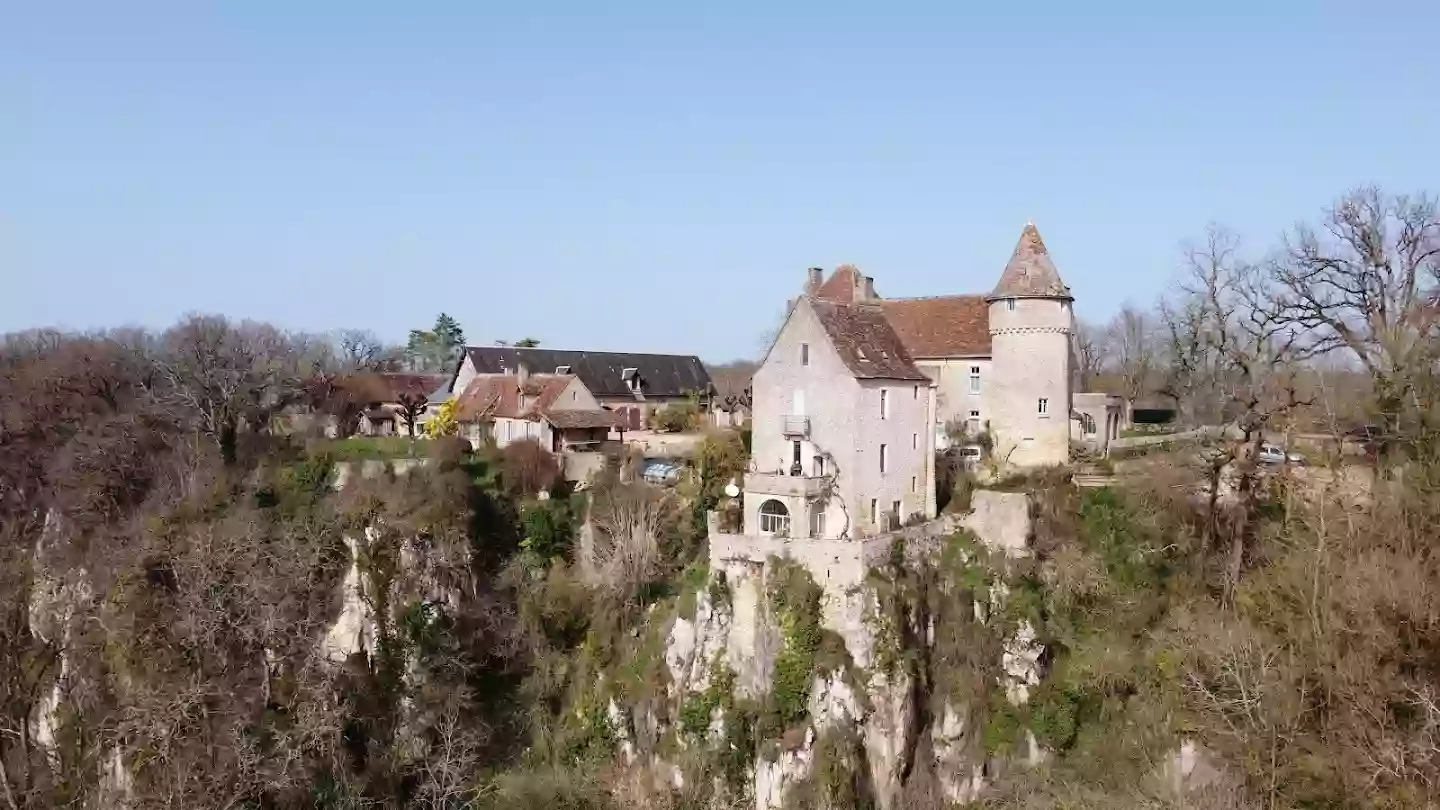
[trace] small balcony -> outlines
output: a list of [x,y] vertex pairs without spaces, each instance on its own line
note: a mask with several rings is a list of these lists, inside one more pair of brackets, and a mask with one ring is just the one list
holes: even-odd
[[745,474],[744,489],[749,494],[797,497],[815,497],[820,495],[830,483],[831,479],[827,476],[794,476],[781,473],[770,473],[750,472]]
[[781,416],[782,426],[782,434],[788,438],[809,438],[810,426],[808,416],[791,414]]

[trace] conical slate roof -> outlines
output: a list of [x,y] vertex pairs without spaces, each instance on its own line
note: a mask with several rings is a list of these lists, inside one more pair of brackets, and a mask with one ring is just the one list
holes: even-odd
[[995,288],[986,300],[1032,297],[1055,298],[1073,300],[1072,295],[1061,279],[1050,257],[1038,230],[1033,223],[1027,223],[1016,247]]

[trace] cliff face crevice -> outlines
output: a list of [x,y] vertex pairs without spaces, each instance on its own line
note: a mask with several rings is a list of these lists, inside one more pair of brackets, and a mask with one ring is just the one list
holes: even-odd
[[[658,782],[683,785],[703,776],[683,762],[714,763],[714,756],[744,760],[730,783],[716,785],[717,793],[764,810],[795,806],[844,806],[858,795],[882,809],[905,807],[908,790],[935,790],[950,802],[971,802],[983,788],[992,753],[986,749],[983,730],[989,705],[995,698],[1023,700],[1023,693],[1007,687],[1009,680],[1037,683],[1040,657],[1030,636],[1001,609],[996,570],[1029,532],[1026,496],[998,492],[979,523],[1001,533],[991,545],[963,530],[948,538],[930,536],[908,548],[902,542],[855,587],[820,587],[828,571],[812,572],[802,561],[741,555],[712,560],[708,579],[694,592],[693,611],[678,611],[665,622],[663,655],[668,679],[662,711],[610,699],[608,714],[619,729],[623,759],[635,767],[659,773]],[[628,730],[654,724],[654,733],[633,736]]]

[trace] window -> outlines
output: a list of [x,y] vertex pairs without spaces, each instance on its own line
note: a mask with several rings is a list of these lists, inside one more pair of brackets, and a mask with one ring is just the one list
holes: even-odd
[[872,498],[870,502],[870,521],[872,525],[878,525],[879,521],[878,503],[877,499]]
[[918,449],[918,433],[912,433],[912,449]]
[[892,528],[898,529],[900,527],[902,518],[902,505],[900,500],[894,500],[892,503],[892,509],[891,514]]
[[882,389],[880,392],[880,417],[882,420],[888,418],[888,390]]
[[1089,414],[1082,414],[1081,419],[1084,435],[1089,436],[1094,436],[1097,432],[1096,427],[1096,423],[1093,417]]
[[969,394],[980,394],[980,366],[976,365],[971,365],[969,375]]
[[789,518],[788,511],[783,503],[774,499],[763,502],[759,510],[760,532],[767,534],[787,534],[789,527]]
[[809,366],[809,343],[801,343],[801,362],[802,366]]
[[811,508],[810,515],[810,533],[813,538],[823,538],[825,535],[825,512],[823,508],[817,506]]
[[970,410],[968,420],[971,433],[979,433],[981,424],[980,413],[978,410]]
[[825,460],[823,456],[817,455],[812,458],[812,472],[814,477],[823,477],[825,474]]
[[574,391],[571,392],[571,397],[572,401],[574,401],[578,399],[578,392]]
[[912,399],[918,400],[919,385],[914,385],[916,386],[912,386]]
[[879,449],[879,468],[881,473],[883,474],[887,471],[888,451],[888,445],[881,443]]
[[1048,415],[1048,398],[1039,398],[1037,408],[1037,413],[1042,416]]
[[912,476],[911,483],[911,489],[912,493],[918,492],[918,479],[916,476]]
[[1014,311],[1016,308],[1016,300],[1012,298],[1007,300],[1007,311]]

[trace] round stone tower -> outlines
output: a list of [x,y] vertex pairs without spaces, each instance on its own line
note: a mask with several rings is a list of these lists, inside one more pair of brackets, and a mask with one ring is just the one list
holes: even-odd
[[987,296],[992,368],[986,394],[994,457],[1004,466],[1031,467],[1061,464],[1069,462],[1072,368],[1073,296],[1064,285],[1033,222],[1026,225],[1018,243],[994,290]]

